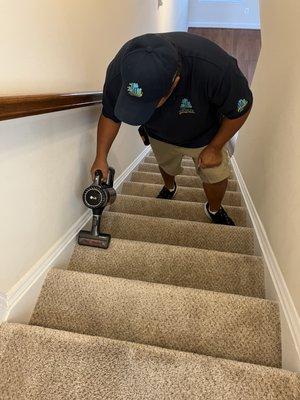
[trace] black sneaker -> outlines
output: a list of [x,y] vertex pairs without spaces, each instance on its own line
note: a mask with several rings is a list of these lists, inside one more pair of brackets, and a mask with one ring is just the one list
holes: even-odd
[[209,211],[209,206],[207,201],[204,206],[204,209],[205,213],[207,216],[213,223],[225,225],[235,226],[235,224],[231,218],[229,217],[227,213],[222,206],[220,208],[218,212],[214,214]]
[[172,191],[170,190],[165,186],[163,186],[163,187],[157,196],[157,198],[165,199],[169,199],[169,200],[173,198],[176,193],[177,189],[177,185],[175,181],[174,183],[175,187]]

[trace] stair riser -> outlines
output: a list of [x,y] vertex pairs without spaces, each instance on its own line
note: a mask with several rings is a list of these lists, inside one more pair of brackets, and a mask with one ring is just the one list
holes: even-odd
[[[158,165],[153,163],[140,163],[138,167],[138,171],[145,172],[150,172],[159,173],[160,171]],[[181,175],[192,176],[198,176],[196,172],[194,167],[186,166],[184,166]],[[235,175],[231,174],[230,179],[234,178],[234,176]]]
[[[119,195],[116,200],[115,203],[110,206],[109,211],[150,216],[165,218],[169,218],[181,220],[197,221],[202,222],[211,223],[211,220],[206,215],[204,211],[204,203],[178,202],[159,199],[153,199],[134,196]],[[246,214],[245,210],[239,207],[227,207],[226,210],[237,226],[246,226]]]
[[[280,343],[279,314],[277,305],[269,301],[210,292],[108,277],[84,274],[69,271],[53,270],[43,289],[31,321],[32,324],[85,334],[101,336],[173,349],[269,366],[280,367]],[[255,314],[255,321],[251,316]]]
[[230,227],[206,223],[187,221],[180,221],[171,219],[151,217],[110,212],[104,212],[102,219],[102,223],[101,227],[104,232],[110,233],[112,237],[124,239],[150,242],[155,243],[162,243],[181,246],[216,250],[220,251],[245,254],[254,255],[254,234],[253,229],[249,228],[235,227]]
[[[152,173],[142,172],[137,171],[132,173],[131,181],[136,182],[140,182],[158,184],[163,184],[163,180],[160,174],[156,173]],[[176,181],[179,186],[192,187],[197,188],[202,187],[202,183],[199,177],[179,175],[176,177]],[[237,191],[237,182],[234,180],[229,180],[227,190],[232,191]]]
[[[145,197],[155,198],[161,189],[161,185],[155,184],[146,184],[138,182],[124,182],[123,184],[121,193],[127,195],[131,195]],[[200,188],[190,188],[178,187],[177,193],[173,199],[174,200],[189,202],[206,202],[207,200],[204,190]],[[223,201],[223,205],[237,206],[241,206],[241,196],[239,192],[232,192],[226,191]]]
[[254,297],[264,297],[264,274],[262,260],[257,257],[224,253],[184,247],[180,247],[149,243],[112,239],[109,249],[101,250],[77,245],[71,259],[69,269],[90,273],[136,280],[194,288]]

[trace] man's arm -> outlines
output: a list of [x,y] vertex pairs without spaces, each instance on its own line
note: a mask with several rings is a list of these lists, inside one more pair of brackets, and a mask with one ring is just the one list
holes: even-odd
[[221,164],[222,160],[222,148],[236,133],[243,125],[247,119],[250,113],[251,107],[245,114],[238,118],[231,119],[224,117],[218,132],[209,144],[200,154],[198,164],[203,168],[209,168],[217,166]]
[[103,174],[103,180],[107,180],[108,170],[107,156],[113,142],[119,131],[121,123],[118,123],[106,117],[102,114],[99,120],[97,134],[97,150],[96,157],[91,169],[92,178],[94,178],[95,171],[99,168]]

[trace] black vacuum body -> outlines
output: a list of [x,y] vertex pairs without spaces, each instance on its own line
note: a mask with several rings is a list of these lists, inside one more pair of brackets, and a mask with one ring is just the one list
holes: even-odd
[[108,249],[111,238],[111,234],[102,233],[100,229],[101,222],[101,218],[104,208],[114,202],[116,198],[116,192],[113,185],[115,170],[110,166],[106,183],[101,181],[103,176],[102,171],[98,170],[95,173],[95,178],[93,184],[84,190],[83,195],[83,201],[86,206],[92,210],[93,214],[91,231],[80,230],[78,238],[78,243],[81,245],[96,247]]

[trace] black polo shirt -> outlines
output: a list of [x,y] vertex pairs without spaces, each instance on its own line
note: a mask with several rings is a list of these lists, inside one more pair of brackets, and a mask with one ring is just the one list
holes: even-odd
[[[182,64],[179,83],[172,94],[164,104],[156,110],[150,119],[145,125],[146,130],[150,137],[179,146],[192,148],[206,146],[217,133],[223,116],[232,119],[238,118],[248,111],[251,106],[253,99],[246,79],[238,67],[236,59],[231,56],[214,43],[200,36],[183,32],[173,32],[159,34],[170,41],[177,47]],[[122,83],[120,70],[122,56],[128,46],[127,42],[121,49],[108,67],[103,93],[103,115],[116,122],[120,122],[114,114],[114,109]]]

